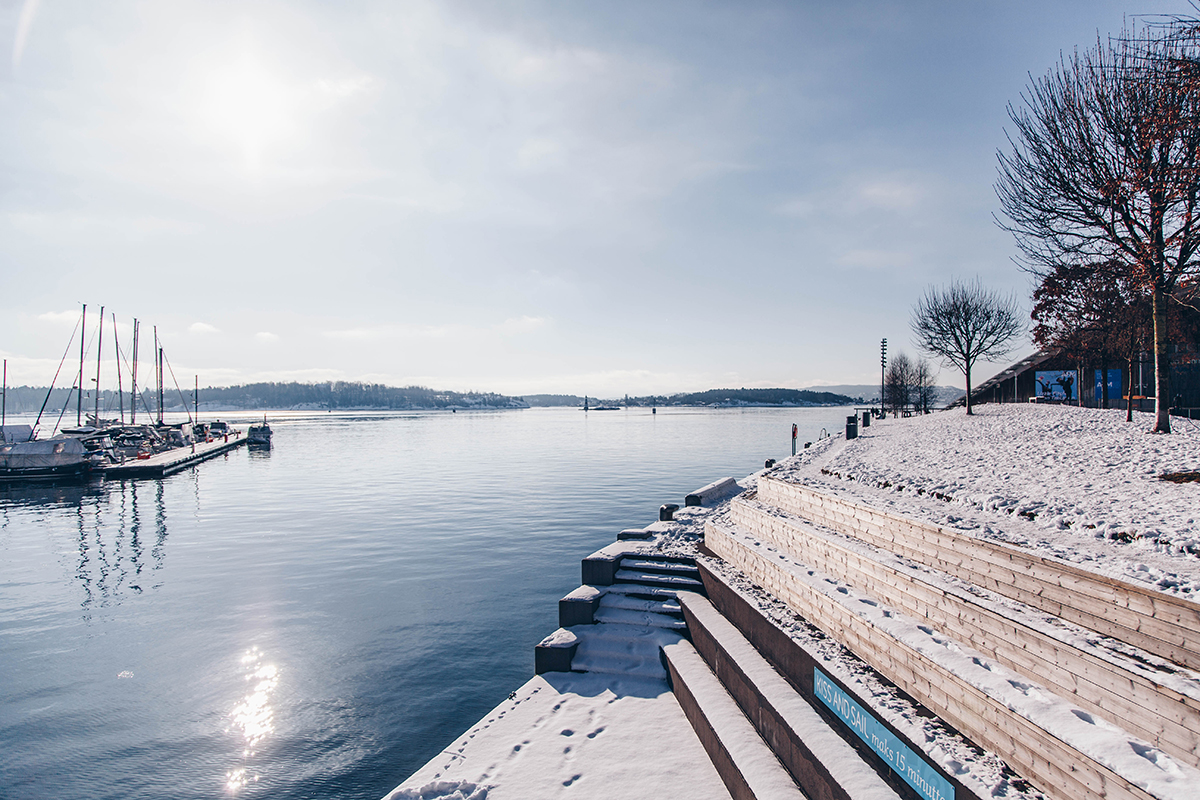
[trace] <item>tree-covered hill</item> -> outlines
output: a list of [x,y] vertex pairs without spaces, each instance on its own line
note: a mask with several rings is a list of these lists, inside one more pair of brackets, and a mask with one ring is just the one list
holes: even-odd
[[266,382],[219,388],[200,389],[200,402],[252,409],[307,407],[336,409],[343,408],[429,409],[444,408],[519,408],[527,406],[521,399],[488,392],[456,392],[417,386],[395,387],[379,384],[341,381],[311,384],[291,382],[285,383]]

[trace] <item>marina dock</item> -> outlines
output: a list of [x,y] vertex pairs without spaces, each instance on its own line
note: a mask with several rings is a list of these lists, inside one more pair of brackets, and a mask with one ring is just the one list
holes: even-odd
[[199,442],[194,445],[174,449],[154,455],[147,459],[128,460],[122,464],[117,464],[107,467],[104,471],[105,479],[161,478],[175,473],[193,465],[231,451],[247,444],[247,439],[238,432],[209,442]]

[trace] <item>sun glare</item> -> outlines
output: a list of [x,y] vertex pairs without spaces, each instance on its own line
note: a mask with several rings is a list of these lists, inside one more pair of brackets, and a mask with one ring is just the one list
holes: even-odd
[[294,114],[287,84],[276,77],[253,57],[244,56],[238,60],[213,71],[209,78],[202,113],[205,121],[215,134],[240,149],[250,169],[259,169],[273,147],[280,145],[292,134],[294,127]]

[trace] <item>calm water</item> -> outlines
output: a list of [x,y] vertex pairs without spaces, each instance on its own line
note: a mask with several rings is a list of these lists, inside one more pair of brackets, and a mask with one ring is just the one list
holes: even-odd
[[164,480],[0,491],[0,796],[7,798],[380,798],[531,675],[533,645],[556,627],[556,600],[579,583],[579,559],[613,540],[619,529],[649,524],[662,504],[723,475],[743,476],[790,452],[790,425],[798,422],[802,441],[842,427],[847,409],[598,411],[555,409],[470,413],[272,414],[276,445],[269,454],[239,450]]

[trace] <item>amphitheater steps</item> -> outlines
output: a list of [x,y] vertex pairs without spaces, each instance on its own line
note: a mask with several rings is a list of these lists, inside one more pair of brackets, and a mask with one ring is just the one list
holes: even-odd
[[1004,601],[931,569],[918,567],[857,538],[824,529],[758,501],[738,499],[731,504],[730,518],[734,525],[787,553],[802,554],[804,562],[914,619],[920,620],[952,639],[994,659],[1028,679],[1045,686],[1085,710],[1121,727],[1192,767],[1200,766],[1200,677],[1180,668],[1168,675],[1152,654],[1140,654],[1130,646],[1125,653],[1093,645],[1095,633],[1074,624],[1048,619],[1046,613],[1011,600]]
[[[708,521],[705,547],[818,627],[976,743],[996,753],[1051,798],[1067,800],[1090,796],[1141,800],[1191,797],[1194,785],[1200,785],[1200,770],[1171,760],[1164,753],[1113,725],[1105,725],[1034,681],[1028,681],[965,641],[939,629],[929,616],[912,611],[909,595],[919,589],[911,581],[889,591],[895,605],[856,587],[866,583],[879,592],[878,581],[885,577],[898,581],[896,572],[881,571],[881,565],[893,566],[886,557],[871,558],[868,547],[832,546],[832,539],[817,536],[777,543],[761,532]],[[767,528],[761,517],[781,519],[742,501],[741,522]],[[981,617],[977,608],[953,618],[964,627]],[[817,559],[831,572],[814,567]]]
[[757,483],[757,499],[788,513],[857,538],[869,544],[1018,601],[1101,634],[1129,644],[1189,669],[1200,670],[1200,604],[1088,571],[1063,562],[1029,553],[1005,544],[968,535],[927,522],[915,520],[799,484],[764,476]]

